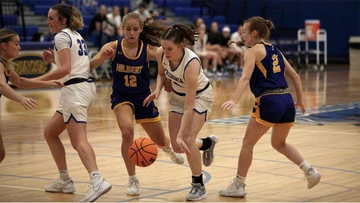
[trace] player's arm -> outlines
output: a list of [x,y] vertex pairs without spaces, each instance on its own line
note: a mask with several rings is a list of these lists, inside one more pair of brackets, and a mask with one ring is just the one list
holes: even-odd
[[10,72],[9,81],[14,85],[19,88],[26,89],[37,88],[44,87],[63,86],[63,84],[59,81],[43,81],[30,79],[22,77],[19,76],[14,70],[10,70]]
[[104,45],[100,50],[90,61],[90,70],[96,69],[98,67],[107,60],[111,58],[113,61],[115,57],[115,52],[117,44],[118,41],[113,41]]
[[234,104],[238,102],[241,97],[246,90],[249,84],[250,79],[252,74],[253,73],[256,59],[256,50],[254,49],[250,49],[246,51],[244,55],[244,66],[241,78],[239,80],[235,91],[233,95],[231,96],[230,101],[234,102]]
[[19,94],[6,83],[6,79],[4,75],[5,68],[4,67],[2,63],[0,63],[0,94],[4,95],[6,97],[11,100],[21,103],[26,98]]
[[198,82],[198,77],[200,70],[200,63],[198,60],[194,59],[187,65],[185,72],[186,94],[185,99],[184,112],[178,134],[178,136],[183,137],[184,137],[185,140],[189,135],[193,121],[193,109],[195,104],[196,90],[197,92]]
[[302,86],[301,80],[300,77],[293,68],[287,60],[282,54],[285,66],[285,72],[290,78],[292,80],[295,87],[296,93],[296,106],[300,108],[301,108],[302,112],[305,113],[305,108],[303,103]]
[[158,73],[156,83],[156,91],[160,92],[164,85],[164,84],[165,79],[166,81],[165,70],[162,63],[163,52],[163,48],[162,47],[158,47],[156,51],[156,58],[158,66]]
[[57,68],[55,70],[51,71],[48,73],[36,78],[38,80],[46,81],[51,80],[55,80],[60,79],[64,77],[69,74],[70,74],[71,70],[71,59],[72,61],[71,55],[70,46],[76,46],[73,44],[71,45],[70,37],[66,34],[61,32],[55,36],[55,46],[58,51],[59,63],[60,64],[56,64]]

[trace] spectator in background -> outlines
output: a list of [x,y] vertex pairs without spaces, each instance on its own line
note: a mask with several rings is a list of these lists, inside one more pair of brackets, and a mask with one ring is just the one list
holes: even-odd
[[224,69],[222,69],[222,74],[227,77],[228,73],[227,69],[233,69],[234,67],[233,61],[235,56],[235,51],[229,48],[228,43],[230,40],[230,35],[231,31],[229,27],[228,26],[224,26],[222,30],[220,41],[220,45],[222,48],[222,53],[225,53],[226,57],[225,55],[224,61],[226,68]]
[[211,24],[210,30],[208,34],[206,47],[207,50],[216,52],[220,58],[221,59],[218,66],[216,70],[213,70],[214,73],[217,73],[218,76],[221,76],[221,69],[224,65],[223,59],[226,58],[226,52],[225,54],[222,50],[222,48],[220,45],[221,37],[221,33],[219,32],[218,23],[214,21]]
[[121,22],[120,11],[120,7],[118,6],[113,6],[112,8],[112,12],[111,12],[106,15],[107,21],[107,30],[109,31],[108,35],[110,39],[110,41],[115,39],[117,36],[121,36],[122,35]]
[[141,16],[142,20],[146,20],[144,19],[151,17],[151,15],[148,9],[147,4],[142,2],[143,3],[140,3],[138,7],[134,12],[135,13],[139,14]]
[[212,77],[213,75],[214,74],[210,71],[209,70],[209,63],[211,60],[212,70],[216,70],[218,64],[219,58],[221,62],[221,60],[217,54],[216,52],[206,50],[206,36],[205,29],[200,29],[199,32],[199,37],[197,41],[195,43],[193,47],[193,50],[196,55],[201,59],[202,67],[204,72],[207,77]]
[[89,34],[91,38],[90,42],[91,41],[92,41],[96,47],[100,47],[106,43],[107,43],[108,39],[108,35],[105,33],[107,32],[102,29],[105,27],[106,27],[107,19],[106,20],[107,9],[105,5],[100,5],[99,10],[95,15],[93,18],[90,23],[89,30]]
[[198,29],[200,26],[204,24],[204,22],[203,18],[200,17],[196,17],[193,21],[192,29],[193,28],[194,29]]
[[[236,43],[231,43],[229,46],[231,51],[235,53],[234,63],[235,67],[235,68],[234,72],[240,74],[242,71],[244,63],[244,55],[246,48],[245,46],[240,47],[235,44]],[[244,31],[242,25],[238,25],[238,30],[231,35],[230,39],[233,41],[238,42],[238,41],[242,42],[241,33]]]
[[127,6],[123,6],[120,10],[120,17],[122,20],[124,16],[128,13],[129,13],[129,8]]

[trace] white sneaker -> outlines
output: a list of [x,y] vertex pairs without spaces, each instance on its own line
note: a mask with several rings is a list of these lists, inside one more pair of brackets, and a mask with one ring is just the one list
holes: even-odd
[[235,179],[230,183],[228,187],[219,191],[219,195],[229,197],[240,197],[238,198],[245,197],[246,194],[245,190],[245,184],[241,184],[239,188],[237,187],[235,183]]
[[96,200],[101,196],[105,194],[109,191],[110,191],[112,187],[110,183],[105,180],[105,179],[101,177],[100,180],[94,183],[93,184],[90,180],[90,183],[86,192],[86,193],[85,197],[80,200],[80,202],[92,202]]
[[163,150],[171,159],[174,163],[178,164],[182,164],[184,163],[184,159],[183,155],[178,153],[174,152],[172,148],[171,147],[169,151],[166,151],[164,148]]
[[186,200],[193,201],[199,201],[207,197],[207,193],[204,186],[203,186],[199,183],[191,183],[192,187],[189,193],[186,197]]
[[202,158],[204,166],[208,167],[209,166],[213,163],[214,159],[214,150],[215,146],[218,141],[218,139],[216,135],[211,135],[207,137],[208,139],[209,137],[212,143],[209,149],[205,150],[203,153]]
[[129,180],[128,187],[126,191],[127,195],[130,195],[135,196],[140,194],[139,187],[139,180],[136,178],[129,178]]
[[70,179],[66,181],[64,181],[59,178],[55,180],[50,185],[45,187],[45,191],[47,192],[64,193],[69,194],[75,192],[75,188],[72,180]]
[[313,167],[309,168],[307,173],[305,175],[306,179],[307,177],[308,185],[307,183],[308,189],[310,189],[315,186],[319,183],[321,178],[321,174],[313,168],[311,168]]

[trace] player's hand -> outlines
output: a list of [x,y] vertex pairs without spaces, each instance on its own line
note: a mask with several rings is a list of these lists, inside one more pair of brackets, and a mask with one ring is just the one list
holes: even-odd
[[169,79],[165,79],[164,84],[164,88],[166,92],[171,92],[172,91],[172,87],[171,80]]
[[57,80],[50,80],[52,81],[48,81],[48,86],[51,87],[64,87],[64,85],[61,81]]
[[186,153],[187,155],[191,156],[191,152],[187,145],[183,139],[183,137],[181,136],[177,136],[177,137],[176,141],[181,151]]
[[295,108],[300,108],[303,114],[305,113],[305,107],[303,103],[299,103],[295,102]]
[[115,51],[114,50],[113,48],[109,47],[107,47],[101,54],[101,59],[106,60],[110,59],[113,55]]
[[54,52],[51,48],[46,49],[48,50],[43,50],[42,57],[43,60],[48,62],[51,63],[55,63],[55,59]]
[[21,100],[20,104],[21,103],[23,107],[27,110],[35,108],[38,104],[38,102],[37,101],[30,98],[25,98],[25,97]]
[[145,98],[143,102],[143,106],[144,106],[148,107],[150,104],[154,99],[158,99],[159,95],[159,91],[156,90],[149,95],[149,96]]
[[227,110],[232,110],[234,108],[235,104],[235,102],[230,100],[231,101],[228,101],[224,102],[221,106],[222,109]]

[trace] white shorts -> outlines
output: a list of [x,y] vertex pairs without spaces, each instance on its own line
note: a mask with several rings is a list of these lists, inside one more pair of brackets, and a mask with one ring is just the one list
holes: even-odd
[[74,84],[63,87],[61,90],[60,100],[59,105],[56,111],[62,114],[65,122],[67,124],[72,116],[76,122],[80,122],[87,123],[87,111],[90,106],[96,95],[96,88],[94,82],[82,82],[80,83]]
[[[206,113],[206,120],[207,120],[212,110],[212,107],[214,98],[212,86],[210,85],[207,89],[202,92],[197,94],[195,98],[194,111],[195,111],[200,114]],[[184,114],[185,96],[180,96],[173,91],[170,93],[170,97],[169,104],[170,102],[169,110],[170,112],[174,112],[180,114]]]

